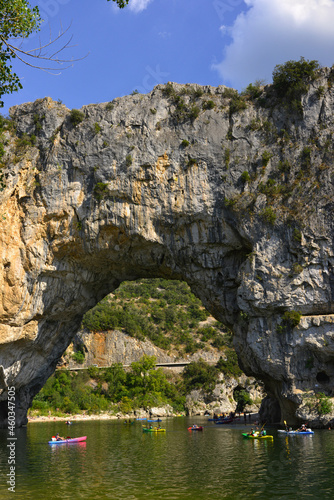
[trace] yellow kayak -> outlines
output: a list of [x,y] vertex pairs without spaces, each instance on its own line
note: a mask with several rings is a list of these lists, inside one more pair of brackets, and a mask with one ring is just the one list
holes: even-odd
[[255,432],[255,433],[251,435],[252,434],[242,433],[242,435],[244,438],[253,439],[262,439],[273,440],[273,436],[271,435],[262,435],[258,432]]

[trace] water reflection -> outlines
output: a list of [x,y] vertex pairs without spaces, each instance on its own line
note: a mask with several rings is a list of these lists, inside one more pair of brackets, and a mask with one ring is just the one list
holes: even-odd
[[[65,500],[69,498],[127,500],[178,500],[257,499],[334,498],[334,488],[331,480],[334,470],[334,433],[319,431],[312,436],[279,436],[273,429],[274,440],[246,440],[241,437],[244,426],[210,426],[204,418],[196,423],[205,426],[203,432],[191,433],[187,431],[190,421],[186,419],[169,419],[163,426],[167,429],[166,433],[143,433],[140,421],[132,426],[125,426],[120,422],[78,422],[71,427],[72,436],[87,435],[87,442],[49,446],[47,442],[54,433],[67,434],[62,423],[30,423],[27,429],[18,430],[16,476],[17,484],[15,500],[52,498]],[[5,477],[8,468],[5,430],[0,435],[0,462],[2,499],[14,498],[6,490]]]

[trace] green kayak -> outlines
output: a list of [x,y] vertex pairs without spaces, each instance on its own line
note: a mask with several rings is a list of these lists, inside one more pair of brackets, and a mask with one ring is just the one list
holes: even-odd
[[159,428],[155,427],[151,428],[145,428],[144,426],[143,431],[144,432],[166,432],[166,429]]
[[258,432],[256,432],[252,435],[246,433],[242,433],[242,435],[244,438],[253,439],[262,439],[273,440],[273,436],[271,435],[260,435],[260,433]]

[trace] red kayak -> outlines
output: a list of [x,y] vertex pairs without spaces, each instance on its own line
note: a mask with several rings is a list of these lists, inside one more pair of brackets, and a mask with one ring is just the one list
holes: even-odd
[[197,427],[192,426],[187,428],[189,429],[187,430],[192,431],[202,431],[203,429],[203,427],[201,426],[195,426]]
[[68,438],[64,440],[56,440],[55,438],[48,442],[50,444],[57,444],[72,443],[76,443],[84,441],[86,441],[86,436],[82,436],[84,437],[72,438]]

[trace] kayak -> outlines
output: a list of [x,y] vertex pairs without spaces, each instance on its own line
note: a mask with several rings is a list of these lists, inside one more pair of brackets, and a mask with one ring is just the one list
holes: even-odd
[[164,429],[160,428],[160,429],[156,427],[150,428],[145,428],[144,426],[143,431],[144,432],[166,432],[166,429]]
[[215,422],[219,421],[222,421],[233,420],[233,418],[229,416],[222,417],[221,415],[221,417],[211,418],[211,417],[206,420]]
[[138,418],[135,420],[140,421],[144,421],[148,419],[146,418]]
[[147,422],[161,422],[161,419],[154,419],[156,420],[152,419],[147,419]]
[[233,422],[233,419],[232,418],[228,418],[228,419],[215,420],[214,423],[218,425],[221,424],[228,424]]
[[203,427],[202,426],[194,427],[190,426],[192,427],[188,427],[188,430],[191,431],[202,431],[203,429]]
[[84,437],[73,438],[69,438],[64,440],[57,440],[55,439],[48,442],[50,444],[57,444],[72,443],[76,443],[86,441],[86,436],[82,436]]
[[286,435],[312,435],[315,433],[310,429],[305,430],[307,431],[294,431],[278,430],[279,433],[282,433]]
[[250,435],[246,433],[242,433],[242,435],[244,438],[253,439],[262,439],[273,440],[273,436],[271,435],[260,435],[257,433],[253,434],[255,435]]

